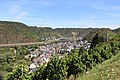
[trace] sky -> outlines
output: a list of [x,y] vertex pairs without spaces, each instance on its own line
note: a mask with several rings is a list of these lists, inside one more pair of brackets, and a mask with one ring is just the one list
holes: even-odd
[[0,20],[5,21],[12,21],[21,22],[26,24],[30,26],[37,26],[57,28],[78,28],[108,28],[115,29],[120,27],[120,0],[0,0]]

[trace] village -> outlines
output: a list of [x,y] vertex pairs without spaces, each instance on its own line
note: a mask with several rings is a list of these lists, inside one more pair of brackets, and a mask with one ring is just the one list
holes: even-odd
[[44,64],[45,65],[47,65],[48,61],[49,62],[53,55],[58,55],[58,53],[60,58],[64,56],[66,54],[70,54],[72,50],[75,50],[81,48],[79,47],[83,47],[87,50],[90,46],[91,43],[87,43],[89,42],[85,40],[82,40],[82,38],[78,38],[73,40],[73,38],[66,38],[62,39],[64,38],[60,39],[62,38],[58,39],[60,40],[60,42],[51,44],[47,44],[43,46],[39,46],[38,48],[34,50],[30,50],[30,52],[31,62],[32,62],[29,66],[30,71],[32,72],[36,70],[36,68]]

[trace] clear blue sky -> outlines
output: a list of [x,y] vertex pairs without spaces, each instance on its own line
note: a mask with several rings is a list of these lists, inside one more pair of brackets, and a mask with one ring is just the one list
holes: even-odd
[[52,28],[61,27],[77,27],[81,28],[96,27],[107,27],[113,29],[120,27],[120,0],[0,0],[0,20],[15,21],[17,21],[22,22],[28,25],[43,26],[51,26]]

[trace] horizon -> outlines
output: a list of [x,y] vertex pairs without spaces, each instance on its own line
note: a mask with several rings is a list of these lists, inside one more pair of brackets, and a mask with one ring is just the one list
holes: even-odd
[[106,28],[115,29],[120,28],[120,13],[120,1],[118,0],[116,2],[113,0],[90,0],[92,1],[86,0],[65,0],[67,1],[61,0],[58,1],[54,0],[9,0],[3,1],[1,0],[0,3],[2,3],[0,6],[1,7],[0,14],[1,18],[0,19],[2,21],[9,21],[20,22],[25,24],[29,26],[38,26],[43,27],[47,26],[53,28],[53,29],[58,28]]
[[[68,28],[68,29],[72,29],[73,28],[73,29],[77,29],[78,28],[78,29],[89,29],[89,28],[92,28],[92,29],[104,29],[105,28],[105,29],[111,29],[112,30],[118,29],[118,28],[114,28],[114,29],[108,27],[108,28],[107,27],[66,27],[64,26],[64,27],[51,27],[51,26],[36,26],[36,25],[28,25],[25,23],[24,22],[18,22],[18,21],[8,21],[7,20],[2,22],[14,22],[14,23],[21,23],[26,25],[30,27],[41,27],[41,28],[47,28],[48,27],[48,28],[57,29],[58,28],[59,29],[65,28],[66,29]],[[2,20],[1,20],[2,21]],[[120,27],[119,28],[120,28]]]

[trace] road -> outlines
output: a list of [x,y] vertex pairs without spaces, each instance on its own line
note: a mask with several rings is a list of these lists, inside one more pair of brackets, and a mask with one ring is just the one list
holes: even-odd
[[55,39],[54,41],[50,41],[40,42],[35,42],[27,43],[23,43],[11,44],[0,44],[0,47],[5,47],[9,46],[7,47],[18,46],[28,45],[41,44],[46,44],[56,41]]

